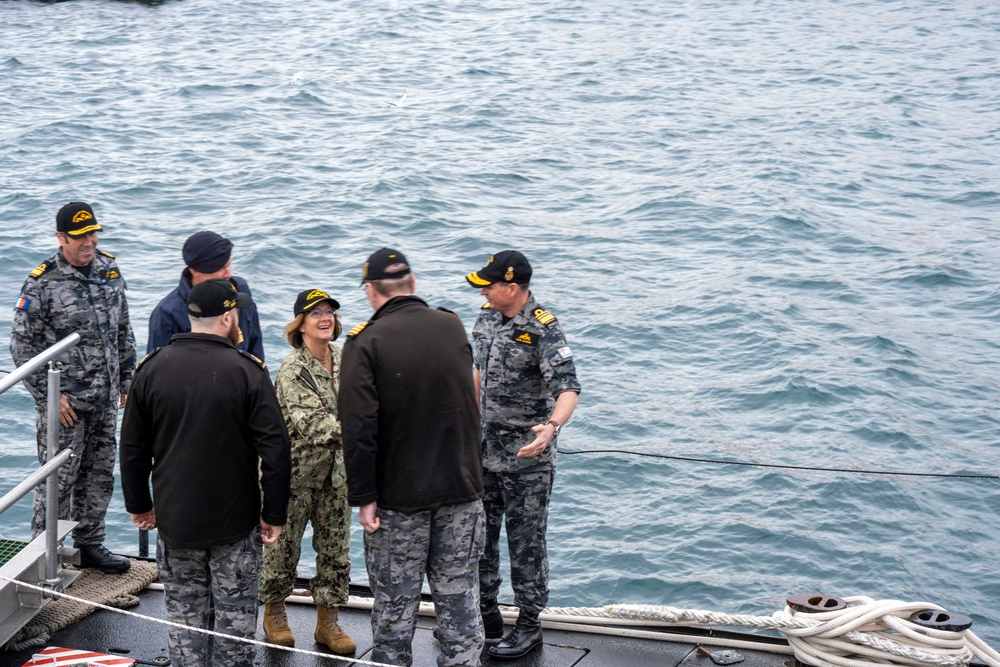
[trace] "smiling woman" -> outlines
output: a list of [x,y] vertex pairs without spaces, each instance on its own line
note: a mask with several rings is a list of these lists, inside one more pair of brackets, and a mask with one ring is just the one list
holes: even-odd
[[340,373],[340,350],[331,343],[340,336],[339,303],[322,289],[310,289],[299,293],[293,308],[294,318],[284,329],[292,351],[279,368],[276,378],[277,395],[292,442],[292,480],[287,522],[276,546],[265,548],[259,598],[265,603],[264,628],[269,642],[285,646],[294,646],[294,637],[288,623],[285,600],[292,592],[301,551],[301,542],[307,522],[313,525],[313,546],[317,554],[316,569],[310,588],[317,607],[315,640],[339,654],[352,654],[357,646],[338,624],[339,606],[347,603],[350,574],[349,533],[350,510],[347,503],[346,477],[337,408]]

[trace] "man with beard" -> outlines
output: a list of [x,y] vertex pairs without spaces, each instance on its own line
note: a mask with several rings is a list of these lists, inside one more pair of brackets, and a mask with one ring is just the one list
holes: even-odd
[[[192,288],[187,304],[192,333],[174,333],[168,345],[147,356],[138,366],[123,421],[120,460],[125,504],[134,524],[142,530],[158,528],[157,553],[159,577],[164,586],[168,619],[178,624],[246,638],[255,636],[262,542],[273,547],[286,520],[290,483],[290,444],[273,386],[263,364],[235,345],[239,339],[238,310],[253,303],[227,279],[210,279]],[[254,656],[254,646],[173,627],[168,630],[169,651],[173,666],[222,665],[229,667],[251,667]]]

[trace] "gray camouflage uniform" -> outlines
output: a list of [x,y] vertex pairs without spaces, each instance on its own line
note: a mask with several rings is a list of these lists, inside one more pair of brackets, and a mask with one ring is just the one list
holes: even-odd
[[548,566],[546,538],[548,506],[556,463],[556,438],[534,459],[519,459],[516,452],[536,438],[531,428],[548,420],[559,395],[566,391],[580,392],[572,355],[558,321],[530,295],[522,311],[505,323],[501,313],[484,306],[473,330],[476,368],[479,372],[483,436],[484,497],[487,528],[485,551],[479,565],[481,600],[496,600],[501,585],[499,540],[501,524],[505,520],[511,564],[511,582],[517,606],[523,611],[537,615],[546,606],[548,598]]
[[[112,255],[97,249],[87,276],[67,262],[60,251],[33,270],[24,284],[14,313],[10,349],[14,362],[19,366],[72,333],[79,333],[82,341],[61,357],[61,390],[80,419],[71,428],[60,427],[58,449],[71,449],[75,455],[59,472],[59,517],[80,522],[72,533],[77,544],[101,544],[105,537],[105,516],[112,493],[116,449],[115,432],[120,396],[128,391],[135,365],[135,342],[130,323],[125,291],[126,286]],[[47,462],[47,370],[44,366],[23,382],[36,401],[38,457],[41,463]],[[44,486],[36,488],[33,510],[32,533],[36,537],[45,528],[45,501]]]
[[211,665],[230,667],[248,667],[254,664],[255,647],[251,644],[197,632],[196,628],[205,628],[226,635],[248,638],[254,638],[257,622],[257,600],[262,544],[259,527],[250,535],[236,543],[195,549],[171,547],[157,536],[159,580],[166,586],[165,605],[168,619],[175,622],[183,622],[195,630],[186,630],[170,626],[168,632],[171,660],[174,667],[204,667]]
[[292,592],[301,550],[301,541],[307,523],[311,521],[313,528],[312,544],[316,554],[316,576],[311,579],[311,592],[317,604],[327,607],[335,607],[347,603],[350,576],[349,527],[351,512],[347,502],[347,487],[337,403],[340,376],[341,352],[336,346],[330,344],[333,366],[332,376],[305,346],[294,350],[285,359],[276,375],[276,393],[291,440],[292,479],[287,521],[275,547],[264,547],[264,565],[260,585],[260,599],[267,604],[282,601]]
[[433,510],[409,513],[377,508],[381,528],[364,536],[366,565],[373,594],[372,631],[375,642],[370,656],[373,661],[387,664],[408,666],[413,664],[412,641],[415,630],[422,582],[426,571],[437,616],[437,630],[440,652],[436,663],[441,666],[476,665],[483,648],[483,627],[476,592],[478,576],[473,564],[483,554],[484,516],[481,500],[456,505],[445,505]]

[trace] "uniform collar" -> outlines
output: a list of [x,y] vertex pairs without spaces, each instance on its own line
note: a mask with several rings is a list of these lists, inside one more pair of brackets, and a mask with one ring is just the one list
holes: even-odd
[[392,298],[376,311],[370,320],[373,321],[391,313],[401,310],[417,307],[427,308],[428,306],[424,300],[414,295],[405,295],[403,296],[397,296]]
[[532,292],[529,290],[528,298],[523,308],[513,317],[505,323],[503,323],[503,314],[498,311],[493,311],[496,315],[501,328],[513,327],[518,326],[523,326],[528,323],[533,319],[533,311],[539,307],[537,302],[534,297]]

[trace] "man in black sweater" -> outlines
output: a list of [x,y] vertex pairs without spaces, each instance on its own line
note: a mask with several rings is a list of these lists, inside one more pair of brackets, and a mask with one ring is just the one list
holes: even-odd
[[[261,361],[234,346],[238,336],[238,309],[249,305],[249,297],[227,279],[211,279],[194,287],[187,302],[192,332],[175,334],[168,345],[147,356],[137,369],[123,419],[120,453],[121,476],[126,508],[139,529],[158,528],[157,551],[159,577],[164,586],[168,620],[184,625],[249,638],[255,636],[262,543],[273,546],[285,522],[290,482],[290,443],[269,376]],[[171,662],[176,666],[225,665],[229,667],[251,667],[254,655],[254,646],[241,642],[213,640],[210,635],[170,627],[168,634]]]
[[471,374],[472,352],[464,328],[455,314],[433,310],[413,294],[416,283],[403,254],[385,247],[371,255],[363,270],[363,286],[375,313],[369,321],[352,329],[344,346],[339,403],[348,480],[348,503],[359,508],[359,520],[365,532],[365,559],[374,596],[372,617],[373,661],[404,666],[412,664],[412,643],[423,576],[427,573],[437,616],[440,647],[438,666],[476,666],[485,641],[479,609],[478,561],[482,553],[484,534],[479,413]]

